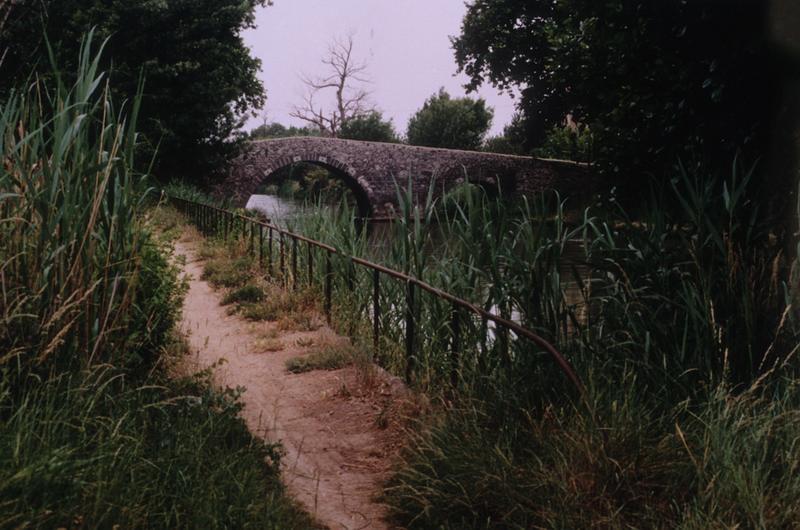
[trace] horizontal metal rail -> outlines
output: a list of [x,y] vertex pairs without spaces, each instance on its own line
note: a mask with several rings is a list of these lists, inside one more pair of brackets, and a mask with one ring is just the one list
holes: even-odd
[[[318,248],[327,253],[326,264],[325,307],[327,316],[330,321],[331,294],[330,277],[330,255],[338,255],[349,260],[353,263],[372,270],[375,293],[378,293],[379,275],[382,274],[405,282],[409,316],[406,327],[407,341],[407,349],[411,347],[414,332],[413,311],[413,288],[416,287],[452,304],[454,312],[453,349],[457,351],[458,321],[457,309],[458,307],[530,341],[548,353],[559,368],[575,387],[581,397],[585,397],[585,388],[573,367],[559,351],[549,342],[534,332],[517,323],[488,311],[407,274],[361,258],[344,254],[334,247],[282,228],[270,222],[251,217],[229,210],[168,195],[169,200],[183,207],[184,212],[192,213],[201,231],[209,234],[211,224],[215,223],[214,230],[218,229],[220,221],[224,226],[224,234],[234,233],[233,227],[237,219],[241,222],[241,235],[245,235],[245,222],[250,224],[250,242],[254,239],[255,227],[259,227],[259,233],[265,229],[269,231],[270,251],[269,259],[271,268],[271,248],[272,234],[276,233],[280,236],[281,246],[281,269],[285,269],[283,254],[283,238],[287,237],[293,240],[295,267],[296,263],[297,241],[302,242],[308,245]],[[407,351],[410,371],[412,357],[411,352]],[[374,330],[377,335],[379,326],[376,319]],[[296,269],[293,284],[297,287]],[[263,244],[263,237],[258,237],[259,241]]]

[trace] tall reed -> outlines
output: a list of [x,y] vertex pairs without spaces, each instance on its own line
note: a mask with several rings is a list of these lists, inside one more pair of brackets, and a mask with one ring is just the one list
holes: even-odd
[[0,348],[3,352],[0,365],[21,369],[109,361],[126,341],[123,327],[128,309],[133,305],[138,258],[146,237],[138,219],[144,191],[142,177],[134,171],[135,129],[139,98],[117,109],[109,97],[108,81],[98,70],[100,55],[91,53],[91,32],[82,45],[76,78],[72,84],[57,73],[52,86],[38,79],[17,91],[0,108],[3,159],[0,168],[0,284]]

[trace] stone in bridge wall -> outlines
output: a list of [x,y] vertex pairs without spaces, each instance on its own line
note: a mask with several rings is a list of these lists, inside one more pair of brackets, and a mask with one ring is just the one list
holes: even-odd
[[405,189],[409,175],[413,178],[413,185],[418,202],[423,200],[434,177],[437,190],[447,190],[469,178],[473,182],[500,188],[504,194],[530,194],[547,189],[556,189],[564,196],[583,194],[595,188],[595,181],[584,164],[470,151],[439,149],[388,143],[368,142],[316,137],[294,137],[252,142],[243,154],[233,162],[228,178],[217,189],[218,195],[235,197],[236,202],[243,205],[260,184],[272,173],[281,168],[296,162],[312,162],[333,169],[353,187],[362,190],[372,208],[372,217],[391,216],[396,204],[396,182]]

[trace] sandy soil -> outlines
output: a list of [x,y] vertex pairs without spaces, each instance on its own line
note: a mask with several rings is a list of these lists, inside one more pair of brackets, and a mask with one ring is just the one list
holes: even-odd
[[405,391],[400,382],[379,371],[350,368],[333,371],[315,371],[303,374],[290,374],[285,368],[286,359],[311,352],[310,339],[316,344],[327,341],[343,340],[326,327],[314,332],[282,332],[276,339],[284,344],[285,350],[271,353],[258,350],[259,340],[275,324],[248,322],[236,315],[228,315],[219,302],[221,297],[208,283],[200,280],[203,264],[196,259],[193,239],[184,237],[176,245],[176,254],[186,256],[184,272],[190,282],[183,313],[182,330],[187,334],[191,352],[186,369],[201,369],[225,359],[215,370],[216,384],[245,387],[243,417],[252,432],[271,441],[281,441],[285,451],[282,467],[284,481],[290,493],[322,524],[332,529],[381,529],[390,527],[384,520],[385,507],[376,499],[399,447],[401,426],[396,422],[386,420],[388,411],[397,405]]

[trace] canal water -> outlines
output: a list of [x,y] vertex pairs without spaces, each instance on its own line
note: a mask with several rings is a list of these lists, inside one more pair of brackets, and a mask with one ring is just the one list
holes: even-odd
[[246,205],[246,209],[254,209],[259,211],[271,219],[282,225],[301,214],[303,209],[303,205],[302,201],[290,198],[286,198],[275,195],[251,195]]

